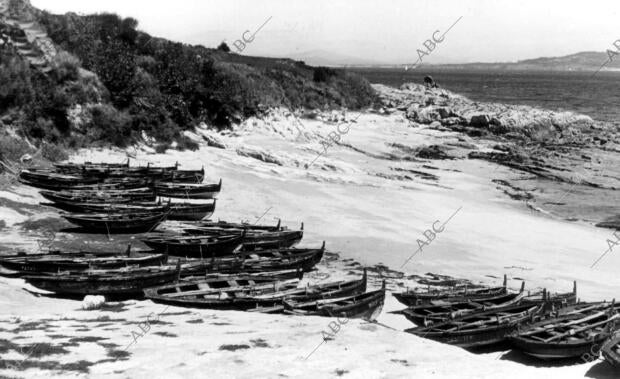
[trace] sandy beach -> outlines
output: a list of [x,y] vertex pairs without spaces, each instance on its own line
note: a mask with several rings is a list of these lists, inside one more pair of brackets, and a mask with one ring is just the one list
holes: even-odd
[[[447,130],[412,124],[400,111],[389,115],[346,113],[348,132],[340,134],[340,142],[327,147],[320,143],[339,127],[339,123],[295,118],[285,110],[274,110],[268,118],[247,120],[230,132],[216,133],[201,127],[188,135],[202,144],[198,151],[155,153],[144,147],[124,150],[80,150],[71,159],[77,161],[121,161],[136,153],[132,164],[182,164],[183,169],[205,168],[207,181],[224,180],[213,219],[270,223],[281,221],[292,228],[304,223],[303,247],[317,247],[324,241],[330,254],[305,280],[317,282],[361,275],[361,267],[371,267],[371,287],[378,288],[384,278],[391,292],[417,285],[410,275],[432,272],[498,286],[506,273],[510,288],[517,289],[524,280],[528,290],[570,291],[575,279],[581,301],[612,300],[620,283],[615,271],[620,262],[617,252],[608,253],[593,269],[591,265],[607,248],[613,232],[582,221],[571,222],[536,210],[507,196],[493,180],[513,179],[521,174],[504,166],[477,159],[398,159],[396,153],[434,144],[452,145],[454,155],[472,148],[489,151],[494,143]],[[331,341],[324,342],[322,334],[335,319],[271,315],[167,307],[147,301],[114,302],[97,311],[81,311],[80,302],[37,296],[23,280],[1,278],[0,283],[0,334],[2,359],[20,362],[17,370],[0,367],[0,377],[51,378],[194,378],[205,377],[238,378],[275,377],[289,378],[334,377],[363,378],[613,378],[618,376],[604,361],[558,365],[535,361],[505,347],[477,353],[415,337],[402,331],[412,326],[405,318],[388,312],[404,308],[389,294],[377,324],[354,319],[341,326]],[[5,223],[0,243],[5,248],[37,249],[36,239],[46,230],[60,231],[52,244],[103,244],[61,231],[69,225],[52,209],[36,205],[44,199],[34,190],[15,184],[0,192],[2,218]],[[445,228],[419,250],[425,232],[440,224]],[[203,137],[221,142],[226,148],[210,147]],[[125,237],[113,236],[113,244],[124,245]],[[39,225],[27,231],[23,223],[32,224],[39,219]]]

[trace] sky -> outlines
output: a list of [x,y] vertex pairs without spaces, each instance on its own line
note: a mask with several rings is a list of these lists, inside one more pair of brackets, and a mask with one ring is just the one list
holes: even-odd
[[172,40],[213,47],[225,40],[230,46],[248,30],[247,37],[265,24],[240,54],[300,58],[318,56],[348,63],[384,63],[403,64],[416,62],[419,56],[418,49],[428,52],[424,45],[425,41],[446,33],[443,40],[427,55],[423,55],[423,63],[507,62],[540,57],[562,56],[582,51],[603,51],[616,48],[612,44],[620,38],[620,1],[616,0],[468,0],[186,0],[165,1],[123,0],[90,1],[86,0],[30,0],[34,6],[56,13],[73,12],[84,14],[102,12],[113,12],[125,17],[130,16],[138,20],[140,29],[150,34]]

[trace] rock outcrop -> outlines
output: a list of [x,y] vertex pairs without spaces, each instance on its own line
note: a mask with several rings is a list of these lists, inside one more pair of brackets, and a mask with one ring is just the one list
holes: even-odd
[[430,89],[418,84],[407,83],[397,89],[381,85],[374,85],[385,105],[396,110],[404,110],[405,117],[413,122],[424,125],[429,125],[438,122],[445,127],[476,136],[487,134],[500,135],[512,133],[521,135],[527,139],[540,141],[559,138],[569,135],[575,131],[583,131],[594,127],[595,123],[590,117],[569,112],[557,112],[526,106],[475,102],[464,97],[442,89]]

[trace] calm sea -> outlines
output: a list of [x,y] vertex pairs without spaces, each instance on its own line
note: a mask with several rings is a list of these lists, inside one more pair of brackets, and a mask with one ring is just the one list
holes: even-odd
[[620,126],[620,72],[600,72],[593,77],[593,73],[575,72],[542,72],[466,71],[428,70],[418,68],[408,71],[401,69],[352,69],[364,76],[372,83],[379,83],[397,87],[407,82],[422,83],[424,75],[431,75],[441,87],[466,96],[472,100],[479,101],[529,105],[554,110],[569,110],[588,115],[597,120],[610,122]]

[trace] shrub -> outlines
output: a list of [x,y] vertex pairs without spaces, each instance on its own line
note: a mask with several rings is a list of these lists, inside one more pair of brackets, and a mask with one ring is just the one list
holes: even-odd
[[313,71],[313,80],[316,82],[328,82],[328,80],[332,77],[336,75],[336,71],[327,67],[326,67],[318,66],[320,67],[315,67]]
[[30,71],[26,63],[19,58],[7,52],[0,52],[0,113],[11,107],[18,106],[31,102],[34,97],[34,90],[32,86]]
[[58,83],[62,83],[66,81],[74,81],[78,79],[78,72],[80,65],[80,60],[76,57],[66,52],[63,51],[55,56],[53,63],[54,72],[56,79]]
[[85,126],[91,140],[106,141],[114,144],[123,147],[133,142],[135,136],[132,131],[131,126],[131,118],[126,114],[116,109],[110,105],[95,105],[90,108],[91,117],[89,123]]
[[64,149],[57,145],[44,142],[41,146],[41,151],[42,157],[50,161],[55,162],[64,160],[68,159],[68,155]]
[[178,140],[177,149],[180,150],[186,150],[195,151],[199,149],[200,145],[196,142],[186,136],[180,136],[182,137]]
[[224,42],[222,42],[219,46],[218,44],[217,50],[222,51],[227,53],[230,52],[230,49],[228,45]]
[[0,159],[5,162],[9,161],[11,162],[15,162],[19,160],[19,158],[25,154],[32,154],[33,150],[23,139],[17,138],[8,134],[9,133],[4,132],[0,137]]

